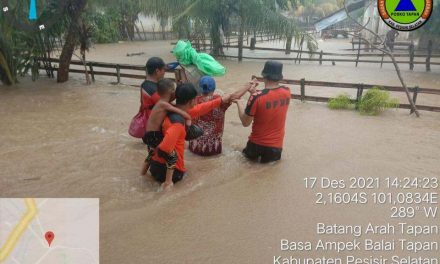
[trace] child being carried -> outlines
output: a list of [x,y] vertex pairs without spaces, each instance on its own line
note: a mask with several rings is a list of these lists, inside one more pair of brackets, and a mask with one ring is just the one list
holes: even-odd
[[[175,84],[172,80],[168,79],[163,79],[158,82],[157,91],[160,97],[160,99],[153,108],[147,123],[146,132],[146,143],[148,147],[148,155],[144,162],[141,172],[141,175],[145,175],[147,172],[150,165],[151,158],[153,157],[155,148],[160,144],[164,137],[161,126],[168,112],[174,112],[182,116],[187,120],[186,123],[188,126],[191,125],[191,116],[186,112],[173,106],[170,102],[174,101],[175,97]],[[174,169],[170,167],[167,172],[172,174]]]

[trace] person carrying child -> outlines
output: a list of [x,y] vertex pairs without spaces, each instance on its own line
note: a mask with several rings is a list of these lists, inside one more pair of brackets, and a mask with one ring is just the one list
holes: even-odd
[[[176,182],[181,180],[185,174],[184,155],[185,140],[188,140],[190,135],[193,138],[200,135],[200,129],[194,133],[185,126],[185,120],[183,116],[174,112],[170,112],[164,120],[162,124],[162,130],[164,137],[162,141],[158,146],[151,161],[150,170],[151,174],[157,181],[161,182],[164,189],[169,189]],[[193,84],[189,83],[179,84],[176,90],[176,107],[188,113],[192,118],[196,118],[200,116],[208,113],[222,104],[229,104],[232,99],[237,99],[230,95],[217,98],[208,102],[200,104],[196,104],[197,91]],[[167,173],[171,167],[174,169],[172,174]]]
[[[222,153],[222,138],[224,127],[225,113],[232,103],[223,103],[220,107],[214,109],[208,113],[193,120],[193,124],[198,126],[205,132],[202,136],[189,142],[189,150],[195,154],[202,156],[208,156],[217,155]],[[196,103],[199,104],[211,101],[221,97],[220,95],[214,93],[216,89],[216,82],[211,76],[203,76],[199,82],[199,87],[203,94],[196,98]],[[252,82],[242,87],[244,88],[234,93],[234,98],[241,98],[248,90],[256,85]]]
[[[164,137],[162,130],[162,124],[169,111],[170,112],[176,113],[182,116],[186,119],[186,125],[189,126],[191,125],[191,116],[187,112],[177,108],[169,103],[175,100],[175,83],[170,79],[161,79],[157,84],[157,94],[160,96],[160,100],[155,104],[150,114],[147,125],[146,132],[144,138],[146,143],[148,147],[148,155],[145,160],[142,167],[141,175],[145,175],[147,172],[150,165],[151,159],[157,146],[161,143]],[[172,174],[174,169],[172,167],[168,173]]]

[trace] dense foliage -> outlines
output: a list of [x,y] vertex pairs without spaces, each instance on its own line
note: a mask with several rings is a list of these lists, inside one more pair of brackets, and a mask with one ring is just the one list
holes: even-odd
[[366,115],[378,115],[384,110],[388,108],[396,108],[400,105],[398,99],[392,98],[390,96],[390,92],[382,90],[378,87],[373,88],[368,90],[362,97],[358,105],[359,113]]
[[349,109],[353,107],[353,103],[352,100],[348,94],[344,93],[345,94],[341,94],[336,97],[329,100],[328,103],[328,107],[331,109]]
[[[61,19],[53,26],[45,31],[25,32],[19,30],[3,16],[0,16],[0,80],[6,84],[14,84],[19,76],[21,76],[31,71],[35,78],[38,72],[37,58],[43,58],[48,57],[55,47],[57,39],[65,29],[66,19]],[[9,12],[18,20],[27,20],[27,8],[28,1],[20,0],[13,6],[11,6]],[[56,12],[58,1],[53,0],[44,1],[47,7],[42,14],[41,12],[39,17],[50,17]],[[38,1],[41,5],[43,1]]]
[[119,14],[116,10],[109,10],[106,12],[91,12],[86,16],[90,24],[93,25],[93,34],[92,39],[94,43],[112,43],[117,42],[120,38],[119,25],[121,22],[121,18]]
[[352,109],[357,105],[356,109],[363,115],[376,115],[380,114],[384,110],[390,108],[396,108],[400,105],[398,99],[391,98],[389,92],[381,89],[380,87],[374,87],[368,90],[361,98],[360,102],[355,102],[347,93],[340,94],[336,97],[329,100],[328,104],[327,104],[330,109]]

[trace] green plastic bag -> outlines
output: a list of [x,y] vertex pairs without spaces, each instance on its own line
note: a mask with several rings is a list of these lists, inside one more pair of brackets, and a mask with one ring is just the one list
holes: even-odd
[[225,67],[215,60],[211,55],[204,53],[198,53],[191,45],[190,41],[186,41],[179,40],[176,46],[173,50],[173,53],[180,64],[185,65],[183,66],[194,64],[203,74],[211,76],[222,76],[226,73]]

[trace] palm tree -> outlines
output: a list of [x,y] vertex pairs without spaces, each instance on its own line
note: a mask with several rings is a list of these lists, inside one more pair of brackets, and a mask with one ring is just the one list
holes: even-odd
[[[142,0],[143,8],[143,12],[154,15],[165,14],[172,18],[175,25],[183,24],[185,19],[198,20],[210,27],[210,34],[213,48],[212,53],[217,56],[222,54],[221,32],[221,28],[226,34],[230,34],[230,29],[234,21],[238,21],[239,43],[239,54],[242,54],[243,46],[243,37],[246,32],[257,32],[269,34],[280,37],[298,36],[302,33],[296,26],[294,21],[282,15],[280,11],[290,9],[297,5],[297,1],[293,0],[191,0]],[[308,37],[306,41],[313,41],[313,39]]]
[[[38,74],[39,62],[41,58],[49,58],[55,47],[54,40],[60,38],[64,31],[64,19],[57,20],[57,23],[43,31],[24,31],[10,21],[27,21],[31,18],[35,17],[36,19],[52,17],[57,10],[59,0],[45,0],[45,9],[40,11],[39,17],[36,12],[36,5],[41,6],[43,2],[42,0],[33,1],[29,5],[29,0],[17,0],[15,4],[10,6],[9,13],[14,19],[6,20],[6,16],[0,16],[0,80],[5,84],[10,85],[16,83],[19,77],[31,71],[34,79]],[[47,68],[48,74],[51,73],[50,66],[50,60],[41,60]]]
[[66,82],[69,77],[69,71],[70,65],[74,50],[78,43],[80,38],[78,26],[80,22],[81,15],[85,8],[86,8],[87,0],[70,0],[68,7],[68,11],[69,25],[63,48],[60,57],[60,62],[58,70],[57,78],[57,82]]

